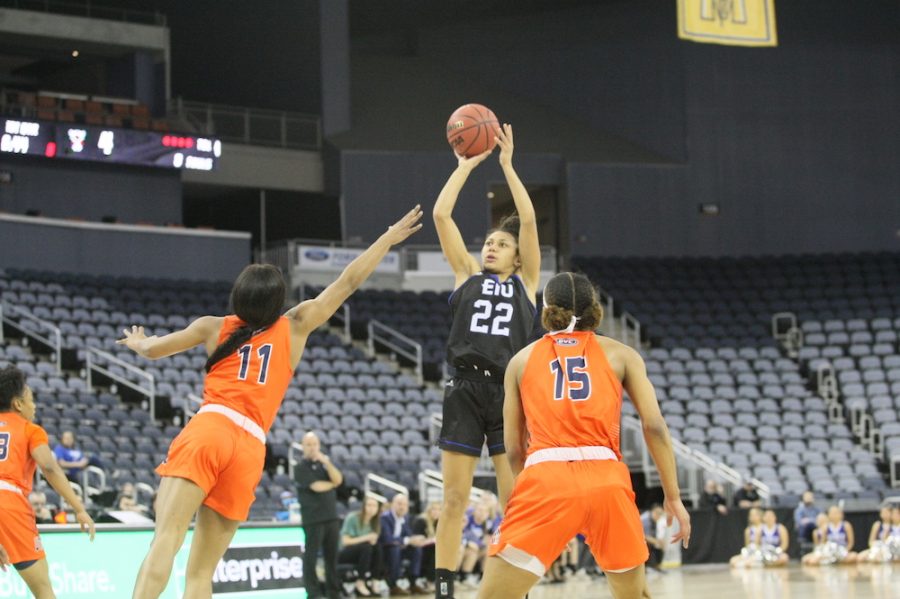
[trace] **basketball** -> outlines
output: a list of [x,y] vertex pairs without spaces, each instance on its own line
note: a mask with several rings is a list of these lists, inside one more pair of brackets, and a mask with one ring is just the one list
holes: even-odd
[[496,143],[495,136],[495,130],[499,127],[499,123],[494,113],[488,108],[479,104],[466,104],[455,110],[450,117],[447,124],[447,141],[456,154],[467,157],[472,157],[494,148]]

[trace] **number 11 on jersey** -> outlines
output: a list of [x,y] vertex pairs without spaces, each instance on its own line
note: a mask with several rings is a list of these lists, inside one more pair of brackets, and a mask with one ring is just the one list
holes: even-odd
[[[258,356],[262,361],[260,368],[257,382],[260,384],[265,384],[267,378],[267,374],[272,348],[272,344],[266,344],[259,347],[256,352]],[[241,347],[238,352],[241,357],[240,369],[238,375],[238,380],[246,380],[248,373],[249,365],[253,346],[248,344]]]

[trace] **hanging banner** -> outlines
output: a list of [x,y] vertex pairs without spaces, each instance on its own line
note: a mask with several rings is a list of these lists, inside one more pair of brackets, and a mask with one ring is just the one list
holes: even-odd
[[678,24],[679,38],[697,42],[741,46],[777,46],[777,37],[774,0],[677,0]]

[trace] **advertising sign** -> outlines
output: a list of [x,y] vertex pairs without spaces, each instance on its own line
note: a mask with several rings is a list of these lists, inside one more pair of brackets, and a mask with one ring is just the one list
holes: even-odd
[[[340,272],[354,259],[363,253],[364,249],[331,247],[325,246],[297,245],[298,257],[297,263],[300,270],[315,271]],[[389,251],[376,268],[374,272],[383,273],[400,273],[400,254],[396,251]]]
[[[47,554],[54,591],[61,598],[121,599],[131,597],[134,582],[153,535],[152,530],[104,528],[99,531],[92,544],[85,534],[69,530],[59,532],[42,530],[41,537]],[[303,555],[303,530],[297,526],[240,528],[216,569],[213,578],[213,596],[231,599],[258,597],[277,597],[306,598],[302,577]],[[161,597],[165,599],[180,599],[184,592],[185,574],[193,531],[189,531],[183,546],[177,555],[170,581]],[[0,598],[31,598],[24,580],[10,567],[7,572],[0,572]]]

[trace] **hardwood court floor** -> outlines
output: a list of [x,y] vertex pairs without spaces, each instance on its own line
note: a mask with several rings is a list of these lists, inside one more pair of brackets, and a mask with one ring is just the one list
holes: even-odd
[[[813,568],[792,564],[788,568],[774,569],[752,569],[732,571],[727,565],[689,566],[669,571],[661,575],[650,573],[649,589],[654,599],[900,599],[900,565],[836,566]],[[594,580],[574,580],[561,584],[539,584],[529,595],[529,599],[604,599],[612,598],[605,581],[601,578]],[[475,599],[475,591],[461,592],[457,589],[457,599]]]

